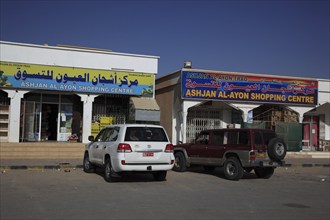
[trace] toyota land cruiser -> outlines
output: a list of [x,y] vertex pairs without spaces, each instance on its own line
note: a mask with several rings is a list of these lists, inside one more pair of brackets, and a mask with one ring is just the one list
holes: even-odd
[[106,181],[111,182],[113,181],[123,173],[129,171],[145,172],[153,174],[155,180],[160,181],[164,181],[166,178],[167,171],[172,169],[174,164],[173,146],[169,141],[166,133],[163,127],[156,125],[130,124],[125,124],[121,125],[116,125],[108,126],[102,129],[94,139],[93,135],[89,137],[90,142],[86,147],[83,162],[83,168],[85,172],[89,173],[94,171],[94,167],[97,166],[104,168],[104,177]]

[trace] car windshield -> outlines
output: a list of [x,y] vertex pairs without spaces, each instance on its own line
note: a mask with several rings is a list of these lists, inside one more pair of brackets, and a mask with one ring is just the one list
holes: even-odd
[[162,142],[167,142],[168,140],[166,135],[163,129],[162,128],[154,127],[128,127],[126,131],[125,137],[125,141],[146,141],[151,142],[149,141]]

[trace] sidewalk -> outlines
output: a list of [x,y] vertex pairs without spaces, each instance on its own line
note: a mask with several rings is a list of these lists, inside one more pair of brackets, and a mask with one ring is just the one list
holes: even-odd
[[34,170],[43,169],[64,169],[75,168],[80,169],[82,168],[83,158],[79,159],[0,159],[0,170],[21,169],[27,170],[28,169]]
[[[1,171],[3,170],[18,169],[26,169],[24,170],[31,169],[82,169],[83,158],[79,159],[0,159],[0,167]],[[288,167],[330,167],[330,152],[288,152],[285,160],[286,164],[283,166]]]

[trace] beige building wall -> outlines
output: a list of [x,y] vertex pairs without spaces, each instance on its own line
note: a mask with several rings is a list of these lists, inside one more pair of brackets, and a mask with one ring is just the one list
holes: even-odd
[[180,73],[182,72],[176,72],[174,73],[160,78],[156,80],[155,98],[160,108],[160,123],[165,129],[168,135],[170,140],[172,140],[173,136],[173,119],[174,113],[175,89],[176,87],[180,87]]

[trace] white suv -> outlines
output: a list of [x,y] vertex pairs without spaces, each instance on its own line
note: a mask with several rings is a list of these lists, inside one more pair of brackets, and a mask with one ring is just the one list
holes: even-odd
[[122,172],[129,171],[136,171],[152,173],[155,180],[160,181],[166,180],[167,170],[171,170],[174,165],[173,145],[169,142],[167,134],[162,126],[141,124],[125,124],[121,125],[114,125],[108,126],[102,129],[95,138],[92,136],[88,137],[90,142],[86,147],[84,155],[83,166],[84,171],[89,173],[94,171],[94,166],[104,167],[105,172],[104,177],[106,181],[111,182],[115,180]]

